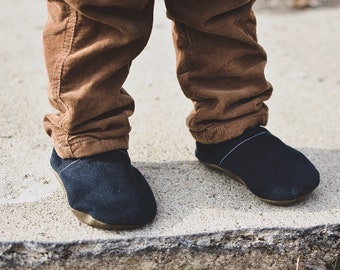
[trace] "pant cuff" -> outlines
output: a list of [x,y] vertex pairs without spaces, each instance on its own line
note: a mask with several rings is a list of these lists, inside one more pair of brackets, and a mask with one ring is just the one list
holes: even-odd
[[69,144],[68,143],[62,144],[58,143],[54,143],[54,147],[58,155],[62,158],[78,158],[87,157],[106,152],[117,149],[128,149],[128,136],[124,137],[112,139],[82,138],[78,138],[77,141]]
[[202,131],[198,131],[190,130],[191,133],[195,140],[203,144],[215,144],[229,140],[237,137],[241,135],[246,129],[259,125],[265,126],[268,121],[268,112],[263,114],[254,116],[255,117],[248,117],[244,119],[240,119],[220,124],[215,124],[209,127]]

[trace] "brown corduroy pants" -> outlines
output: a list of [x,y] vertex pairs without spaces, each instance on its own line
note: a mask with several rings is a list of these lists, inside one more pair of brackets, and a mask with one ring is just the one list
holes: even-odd
[[[45,27],[43,37],[46,65],[49,78],[49,99],[56,112],[46,115],[44,121],[45,130],[52,137],[56,151],[62,158],[84,157],[120,148],[127,149],[130,126],[128,119],[134,109],[134,100],[122,87],[129,71],[130,64],[146,45],[152,28],[153,16],[153,0],[47,0],[49,17]],[[240,135],[246,128],[260,124],[265,125],[268,117],[268,108],[264,103],[271,95],[272,87],[266,80],[264,74],[266,55],[262,47],[258,44],[256,34],[256,20],[252,10],[255,0],[215,0],[211,1],[193,0],[165,0],[168,16],[174,22],[173,35],[176,52],[178,80],[185,95],[193,101],[194,107],[187,119],[187,124],[192,135],[199,142],[208,144],[222,142]]]

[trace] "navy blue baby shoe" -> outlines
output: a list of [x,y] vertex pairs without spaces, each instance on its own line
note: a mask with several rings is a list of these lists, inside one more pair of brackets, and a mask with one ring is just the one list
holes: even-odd
[[301,153],[285,144],[263,127],[257,126],[247,130],[240,136],[229,141],[210,145],[206,144],[196,143],[196,157],[203,163],[213,168],[221,170],[227,173],[228,175],[246,185],[250,191],[262,200],[277,205],[289,205],[301,200],[315,189],[319,185],[320,179],[319,173],[312,163]]
[[123,150],[115,150],[85,158],[71,159],[63,159],[59,157],[54,149],[53,150],[50,162],[65,191],[69,205],[74,215],[81,221],[91,226],[106,229],[127,229],[140,227],[145,225],[153,220],[156,214],[156,204],[154,196],[148,184],[143,176],[136,168],[132,166],[127,151]]

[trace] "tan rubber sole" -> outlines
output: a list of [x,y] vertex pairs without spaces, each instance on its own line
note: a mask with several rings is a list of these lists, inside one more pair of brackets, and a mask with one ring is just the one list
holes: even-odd
[[[108,224],[98,220],[91,216],[91,215],[81,211],[75,209],[68,205],[74,215],[80,221],[90,226],[97,228],[111,230],[125,230],[130,229],[128,230],[139,228],[145,226],[143,225],[120,225]],[[59,176],[55,171],[53,171],[61,186],[63,190],[65,196],[67,201],[67,193],[62,181]]]
[[[273,205],[282,206],[288,206],[299,202],[305,199],[309,194],[304,195],[292,200],[286,200],[278,201],[265,199],[258,196],[254,194],[254,196],[255,196],[260,199],[260,200]],[[248,188],[249,189],[246,183],[239,177],[232,172],[228,170],[218,166],[214,164],[207,163],[202,161],[200,161],[201,163],[210,168],[221,171],[227,174],[228,176],[237,181]]]

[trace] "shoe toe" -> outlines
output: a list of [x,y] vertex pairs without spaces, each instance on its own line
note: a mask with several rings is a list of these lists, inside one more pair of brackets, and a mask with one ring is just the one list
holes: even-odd
[[300,200],[313,191],[319,184],[320,180],[320,176],[318,171],[312,163],[300,152],[292,148],[288,147],[285,151],[286,158],[282,159],[281,156],[276,159],[268,159],[267,162],[268,166],[261,168],[264,170],[263,175],[267,175],[266,180],[261,184],[261,180],[260,178],[250,186],[250,190],[252,190],[254,194],[263,199],[276,204],[289,204]]
[[[282,185],[271,185],[267,188],[267,192],[263,193],[259,192],[259,197],[265,200],[271,201],[271,202],[279,204],[281,202],[284,204],[289,204],[289,202],[294,202],[298,201],[303,198],[307,195],[311,193],[319,184],[319,180],[318,176],[311,177],[307,177],[304,175],[300,179],[304,179],[304,181],[300,181],[296,182],[286,181],[286,184]],[[256,194],[256,190],[254,193]]]

